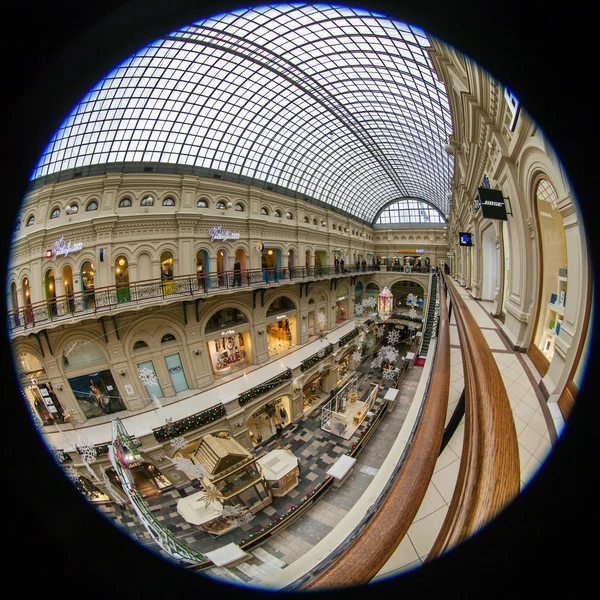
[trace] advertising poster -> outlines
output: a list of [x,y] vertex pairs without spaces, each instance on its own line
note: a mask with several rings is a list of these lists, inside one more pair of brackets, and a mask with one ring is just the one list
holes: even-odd
[[87,418],[92,418],[121,411],[126,409],[119,394],[110,370],[105,370],[85,375],[68,379],[70,386],[84,413]]

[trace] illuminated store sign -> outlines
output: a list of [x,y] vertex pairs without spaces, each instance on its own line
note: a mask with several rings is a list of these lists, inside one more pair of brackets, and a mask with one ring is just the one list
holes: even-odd
[[210,229],[209,234],[211,237],[210,241],[212,242],[216,240],[224,240],[222,241],[239,239],[241,234],[237,233],[233,233],[228,230],[223,231],[222,226],[218,226]]
[[58,241],[54,242],[51,249],[46,251],[46,258],[51,258],[56,259],[56,257],[61,255],[66,257],[70,252],[75,252],[81,250],[83,246],[82,242],[73,243],[70,241],[65,243],[63,236]]
[[401,249],[396,251],[399,253],[406,253],[411,254],[409,253],[421,254],[425,253],[425,250],[423,249]]
[[277,320],[281,320],[282,319],[287,318],[287,315],[283,314],[281,315],[277,315],[276,318]]
[[234,332],[235,331],[231,329],[225,332],[221,332],[221,334],[222,336],[229,335],[233,334]]

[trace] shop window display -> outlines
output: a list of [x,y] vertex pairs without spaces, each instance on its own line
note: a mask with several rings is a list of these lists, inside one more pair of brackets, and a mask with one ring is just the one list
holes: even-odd
[[171,252],[164,252],[161,256],[161,275],[163,294],[172,294],[175,290],[175,283],[173,280],[174,276],[173,269],[173,256]]
[[138,363],[138,372],[148,394],[149,398],[156,399],[164,397],[164,394],[156,375],[156,374],[152,360]]
[[269,352],[271,354],[275,354],[283,350],[291,347],[295,344],[293,331],[295,330],[295,317],[291,317],[267,324],[267,336]]
[[165,361],[174,390],[177,392],[183,391],[189,389],[181,362],[179,352],[165,357]]
[[239,333],[216,339],[208,342],[208,347],[213,368],[215,375],[222,376],[243,368],[247,365],[248,361],[246,350],[246,342],[244,338],[245,333]]
[[290,415],[290,400],[287,395],[267,403],[255,412],[248,420],[247,425],[253,445],[255,446],[281,432],[284,427],[291,422]]
[[83,411],[85,416],[89,419],[118,412],[126,409],[121,397],[116,386],[110,370],[104,370],[76,377],[69,378],[68,381],[72,391]]

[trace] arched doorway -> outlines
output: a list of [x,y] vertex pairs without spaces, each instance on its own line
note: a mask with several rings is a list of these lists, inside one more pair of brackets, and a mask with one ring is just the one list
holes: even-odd
[[227,249],[222,248],[217,251],[217,273],[219,286],[227,286],[227,273],[226,273],[229,269],[229,253]]
[[314,257],[315,275],[321,275],[325,273],[325,268],[327,264],[327,256],[325,251],[321,250],[316,251]]
[[266,315],[267,338],[269,355],[272,356],[297,344],[296,305],[288,296],[281,296],[273,301],[267,310]]
[[391,291],[394,301],[394,309],[399,312],[404,313],[408,313],[412,308],[416,309],[419,316],[421,316],[425,297],[425,292],[423,286],[413,281],[407,280],[402,280],[393,284]]
[[482,275],[482,287],[481,296],[482,300],[494,300],[494,295],[497,284],[497,257],[494,226],[489,226],[483,231],[482,238]]
[[294,273],[295,261],[295,254],[293,249],[288,250],[288,263],[289,277],[292,278],[296,275]]
[[30,288],[29,281],[26,276],[23,280],[22,285],[25,307],[25,318],[27,324],[33,324],[33,314],[31,297],[30,292]]
[[256,446],[262,442],[267,440],[277,434],[277,425],[284,427],[291,422],[291,404],[290,397],[286,395],[267,403],[253,413],[249,418],[247,422],[247,426],[253,446]]
[[129,302],[131,298],[129,283],[128,259],[124,256],[119,256],[115,261],[114,271],[115,275],[116,292],[117,302]]
[[567,294],[567,250],[563,219],[561,214],[557,207],[558,195],[553,185],[546,179],[541,179],[536,186],[534,199],[539,235],[539,263],[540,282],[538,308],[535,333],[533,337],[533,342],[545,356],[550,364],[555,353],[555,341],[559,334],[564,317]]
[[366,287],[364,295],[364,298],[367,299],[373,297],[377,298],[380,291],[379,286],[375,283],[369,283]]
[[311,264],[311,254],[310,250],[306,250],[305,255],[305,266],[307,270],[310,268]]
[[48,306],[48,312],[50,319],[57,314],[56,298],[55,279],[54,272],[51,268],[46,272],[45,279],[45,291],[46,299]]
[[80,272],[81,282],[81,287],[83,294],[83,309],[95,309],[95,302],[94,281],[95,275],[93,263],[90,261],[85,261],[81,266]]
[[341,322],[347,319],[348,315],[349,305],[349,293],[348,289],[346,285],[338,282],[336,289],[336,293],[335,316],[336,324]]
[[208,278],[210,270],[210,264],[208,252],[205,250],[199,250],[196,255],[196,272],[198,285],[198,289],[205,292],[209,287],[210,282]]
[[62,281],[66,303],[65,309],[67,312],[74,313],[75,309],[72,269],[70,265],[65,265],[62,270]]
[[363,285],[361,281],[358,281],[355,286],[355,303],[357,303],[362,302],[363,296],[363,289],[364,291]]
[[12,318],[14,326],[20,326],[19,308],[16,282],[12,282],[10,288],[10,293],[11,305],[10,307],[13,312]]
[[234,307],[226,307],[215,312],[209,319],[206,325],[204,333],[214,375],[221,377],[244,368],[250,364],[252,359],[251,352],[251,338],[250,323],[247,316],[240,310]]
[[172,294],[175,290],[173,261],[173,255],[171,251],[166,251],[161,254],[160,261],[162,288],[163,294]]
[[266,248],[262,251],[261,258],[261,266],[263,274],[263,280],[267,282],[271,281],[278,282],[282,277],[281,266],[282,268],[281,257],[281,250],[274,248]]

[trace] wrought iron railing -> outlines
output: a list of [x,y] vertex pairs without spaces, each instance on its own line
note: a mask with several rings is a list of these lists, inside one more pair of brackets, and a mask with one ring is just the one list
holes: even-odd
[[[119,308],[153,302],[205,297],[226,292],[233,289],[252,288],[284,283],[317,279],[323,277],[350,275],[357,272],[357,269],[337,266],[319,266],[315,267],[300,267],[231,271],[214,274],[188,275],[173,277],[169,279],[149,280],[88,290],[39,302],[8,311],[8,326],[10,334],[77,317],[106,314]],[[375,266],[360,266],[358,272],[372,272],[376,270]]]

